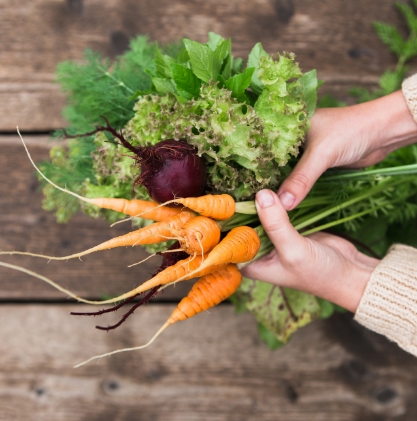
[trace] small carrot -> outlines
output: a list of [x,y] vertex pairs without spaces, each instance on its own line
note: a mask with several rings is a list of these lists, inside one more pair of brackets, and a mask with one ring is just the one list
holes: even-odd
[[211,250],[219,243],[221,234],[219,225],[212,219],[202,216],[198,216],[191,219],[185,223],[179,235],[181,248],[188,254],[202,254]]
[[45,258],[51,260],[66,260],[74,258],[81,257],[94,252],[125,246],[131,246],[149,244],[153,244],[166,241],[173,237],[173,232],[179,232],[190,219],[194,218],[194,214],[190,212],[184,211],[179,214],[172,217],[165,221],[157,222],[153,224],[127,234],[113,238],[107,241],[89,249],[75,254],[59,257],[48,256],[26,252],[10,251],[12,252],[0,252],[0,254],[6,254],[11,255],[13,254],[26,255]]
[[143,218],[156,221],[164,221],[171,217],[180,213],[184,209],[178,208],[173,208],[166,206],[161,207],[155,202],[136,199],[130,200],[119,198],[84,198],[86,202],[97,206],[103,209],[109,209],[114,211],[123,213],[130,216],[134,216],[143,213]]
[[[234,215],[236,208],[236,204],[232,196],[227,194],[215,195],[208,195],[197,197],[180,198],[168,201],[159,205],[162,206],[173,203],[181,204],[187,208],[196,212],[203,216],[218,220],[225,220]],[[146,215],[147,211],[140,214],[136,214],[135,216],[139,216]]]
[[184,320],[215,306],[232,295],[240,285],[242,277],[235,264],[229,264],[220,270],[201,277],[194,285],[187,296],[182,299],[167,321],[156,333],[147,344],[137,347],[121,349],[101,355],[93,357],[75,366],[75,368],[79,367],[95,359],[126,351],[130,351],[142,349],[148,346],[169,326],[179,321]]
[[97,206],[104,209],[109,209],[114,211],[123,213],[132,217],[139,214],[143,214],[143,218],[156,221],[164,221],[169,218],[180,213],[183,209],[179,208],[173,208],[166,206],[161,206],[152,201],[138,200],[137,199],[129,200],[121,198],[90,198],[84,197],[57,185],[44,175],[36,165],[33,160],[21,135],[18,129],[17,130],[19,135],[31,163],[38,173],[49,183],[57,189],[73,196],[84,202]]
[[[252,260],[258,252],[260,247],[260,241],[259,237],[254,229],[246,226],[241,226],[232,229],[220,243],[215,247],[213,249],[204,260],[198,269],[188,274],[187,277],[200,276],[206,270],[215,265],[234,263],[234,264],[246,262]],[[177,282],[182,280],[180,277]]]

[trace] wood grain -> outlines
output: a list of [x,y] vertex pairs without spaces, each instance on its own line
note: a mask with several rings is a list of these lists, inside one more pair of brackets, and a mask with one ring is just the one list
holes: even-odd
[[322,93],[332,93],[345,100],[348,89],[353,86],[375,87],[379,75],[389,66],[395,65],[394,58],[377,38],[372,28],[372,22],[377,20],[395,24],[402,23],[391,0],[369,0],[365,2],[352,2],[341,0],[258,0],[251,1],[183,0],[173,2],[169,0],[105,0],[35,0],[28,2],[21,0],[10,2],[3,0],[1,4],[0,31],[0,58],[0,131],[12,131],[18,124],[23,130],[46,131],[65,125],[60,113],[65,101],[54,81],[54,70],[58,62],[65,60],[81,60],[83,52],[87,47],[100,51],[104,56],[112,58],[124,52],[131,38],[139,34],[148,34],[151,39],[164,43],[177,40],[184,36],[205,42],[208,31],[214,31],[226,37],[232,36],[234,43],[234,55],[246,58],[253,45],[260,40],[268,52],[291,51],[296,53],[303,70],[317,68],[320,78],[327,82],[322,89]]
[[168,421],[198,420],[215,421],[277,421],[334,421],[415,420],[417,408],[414,402],[417,384],[417,361],[380,337],[362,329],[347,316],[315,323],[296,334],[289,345],[277,352],[270,351],[259,341],[255,321],[248,315],[234,315],[231,306],[224,305],[171,327],[148,349],[115,355],[76,369],[70,367],[93,355],[146,342],[164,321],[173,309],[173,305],[153,305],[142,309],[118,331],[107,334],[92,329],[97,320],[70,318],[67,313],[75,306],[8,305],[0,307],[0,320],[8,320],[0,327],[0,353],[2,360],[2,371],[0,375],[0,420],[40,419],[44,421],[126,421],[137,420]]
[[[53,214],[42,209],[43,196],[35,172],[28,159],[19,138],[12,136],[0,136],[0,219],[0,250],[28,251],[40,254],[63,256],[86,249],[114,237],[128,232],[131,228],[129,224],[119,224],[111,229],[106,221],[92,219],[86,215],[78,214],[67,224],[58,224]],[[82,297],[99,297],[105,295],[118,295],[147,280],[161,261],[159,255],[136,267],[126,268],[131,264],[142,260],[149,255],[140,247],[110,250],[86,256],[81,261],[77,259],[66,261],[53,261],[25,256],[1,256],[1,261],[21,266],[51,278]],[[0,300],[16,299],[35,300],[67,299],[63,294],[43,282],[13,270],[0,267]],[[47,159],[51,144],[46,136],[24,136],[35,162]],[[158,299],[165,300],[182,298],[191,286],[189,282],[184,282],[159,294]]]

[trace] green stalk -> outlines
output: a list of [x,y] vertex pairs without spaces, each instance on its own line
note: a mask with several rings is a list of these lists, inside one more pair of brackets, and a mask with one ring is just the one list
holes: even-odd
[[417,163],[408,165],[392,167],[370,170],[361,170],[341,171],[334,175],[324,175],[320,177],[319,182],[336,181],[340,180],[360,178],[374,176],[393,176],[404,175],[417,174]]
[[398,184],[402,183],[411,179],[412,178],[406,179],[389,179],[364,193],[359,194],[353,197],[353,198],[335,206],[329,207],[323,211],[321,210],[305,218],[301,218],[301,221],[292,221],[294,226],[298,231],[340,210],[380,192],[388,187],[392,187]]
[[216,221],[220,228],[222,232],[225,232],[231,230],[231,229],[236,227],[250,224],[259,220],[257,214],[252,215],[237,213],[235,213],[232,217],[226,220],[222,221]]
[[237,202],[236,204],[236,208],[235,212],[238,213],[242,214],[253,215],[257,214],[256,206],[255,205],[255,201],[246,201],[242,202]]

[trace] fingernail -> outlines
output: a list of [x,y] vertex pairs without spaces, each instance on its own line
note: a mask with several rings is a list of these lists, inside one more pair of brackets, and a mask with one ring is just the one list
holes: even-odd
[[285,192],[279,195],[279,197],[281,203],[285,210],[290,210],[293,205],[295,201],[295,196],[292,194],[288,192]]
[[269,207],[275,204],[275,198],[272,192],[268,190],[260,190],[256,195],[256,204],[262,209],[268,208]]

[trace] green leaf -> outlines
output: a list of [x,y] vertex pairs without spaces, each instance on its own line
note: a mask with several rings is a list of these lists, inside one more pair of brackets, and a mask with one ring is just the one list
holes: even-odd
[[213,52],[214,51],[215,51],[220,44],[225,40],[222,36],[213,32],[209,32],[208,35],[209,40],[207,43],[207,44]]
[[177,93],[176,89],[175,84],[172,79],[168,79],[162,78],[153,77],[152,80],[153,84],[155,87],[156,91],[163,94],[170,93]]
[[184,65],[188,63],[190,59],[189,56],[187,49],[185,47],[181,49],[176,58],[177,63],[181,64],[185,64]]
[[395,5],[397,8],[401,13],[406,21],[408,27],[411,33],[412,32],[417,32],[417,17],[413,10],[409,5],[404,3],[396,2]]
[[375,22],[373,26],[377,33],[379,37],[397,56],[401,56],[404,48],[405,42],[401,35],[394,26],[381,22]]
[[317,105],[318,90],[318,86],[317,71],[314,69],[302,75],[299,80],[302,85],[302,89],[305,101],[307,103],[307,107],[309,114],[309,119],[313,115]]
[[219,59],[221,63],[220,72],[223,78],[226,79],[230,78],[231,74],[231,67],[233,58],[231,52],[231,38],[223,41],[218,47],[215,52]]
[[156,67],[156,75],[162,78],[168,78],[172,79],[172,74],[171,70],[170,65],[175,62],[175,59],[167,55],[162,55],[158,48],[157,48],[154,62]]
[[216,50],[214,52],[214,59],[220,63],[219,69],[219,73],[220,72],[220,68],[227,55],[231,53],[231,42],[230,38],[226,40],[225,40],[217,46]]
[[198,98],[200,90],[201,84],[200,80],[195,76],[191,69],[179,64],[174,63],[171,66],[173,77],[179,94],[188,100],[194,98]]
[[189,55],[192,68],[193,72],[198,78],[207,83],[211,80],[216,80],[220,70],[221,63],[215,54],[207,45],[203,45],[197,42],[188,39],[184,39],[183,41]]
[[274,333],[269,330],[264,326],[262,324],[258,323],[258,330],[261,340],[266,344],[269,349],[274,350],[275,350],[283,346],[284,344],[280,341],[278,339],[274,334]]
[[404,47],[402,53],[402,57],[404,62],[411,59],[417,55],[417,36],[410,36],[410,38],[405,42]]
[[228,89],[232,91],[232,95],[240,101],[238,102],[245,102],[246,99],[244,94],[246,90],[251,83],[252,77],[255,71],[255,68],[246,68],[244,72],[240,74],[235,75],[232,77],[225,81],[225,85]]
[[248,58],[247,67],[251,68],[252,66],[256,69],[252,77],[251,86],[252,90],[259,95],[262,91],[263,85],[258,77],[259,61],[262,56],[269,56],[264,50],[261,43],[259,41],[253,48],[250,53]]
[[280,342],[286,343],[292,334],[300,328],[304,326],[320,316],[322,310],[315,297],[309,294],[287,288],[280,287],[259,281],[243,278],[242,283],[236,294],[239,299],[245,303],[246,307],[255,317],[260,324],[266,329],[272,332]]
[[[233,58],[232,56],[232,63],[231,65],[232,75],[238,74],[242,72],[243,62],[242,58]],[[250,67],[249,65],[248,67]]]
[[387,95],[399,89],[400,89],[402,81],[404,77],[404,72],[400,71],[392,71],[388,70],[380,77],[379,84],[380,86],[384,92],[385,95]]

